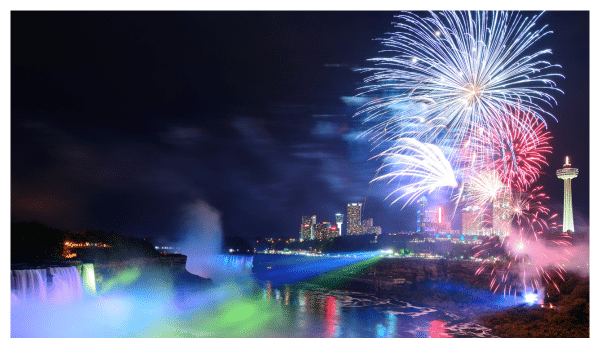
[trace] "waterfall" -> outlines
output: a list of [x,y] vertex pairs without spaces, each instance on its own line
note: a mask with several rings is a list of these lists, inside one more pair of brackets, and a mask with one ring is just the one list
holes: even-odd
[[49,288],[50,292],[49,299],[53,302],[57,302],[68,301],[81,298],[83,294],[82,283],[80,276],[76,267],[55,267],[49,268],[49,272],[53,275],[51,284]]
[[253,256],[241,255],[235,255],[223,254],[217,256],[216,260],[222,268],[226,271],[230,272],[245,273],[250,274],[252,271]]
[[82,265],[81,269],[81,276],[83,280],[83,284],[85,288],[85,290],[88,295],[95,296],[96,294],[96,285],[95,278],[94,265],[89,263],[87,263]]
[[22,300],[32,299],[39,300],[46,300],[47,290],[47,269],[36,269],[34,270],[11,270],[11,292],[17,300],[21,301]]
[[13,302],[18,303],[25,301],[38,301],[56,303],[80,299],[83,295],[82,281],[80,276],[76,267],[47,267],[49,268],[18,270],[11,270],[11,298]]

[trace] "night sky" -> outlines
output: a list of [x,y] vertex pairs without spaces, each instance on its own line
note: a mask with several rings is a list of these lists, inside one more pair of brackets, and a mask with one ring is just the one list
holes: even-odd
[[[355,136],[363,127],[353,116],[358,107],[345,104],[342,98],[356,95],[364,75],[353,69],[372,65],[366,60],[377,55],[382,46],[376,39],[393,30],[394,12],[382,12],[11,12],[11,222],[36,220],[57,229],[99,229],[140,237],[172,237],[178,232],[185,207],[202,199],[220,212],[225,236],[298,236],[301,216],[317,214],[317,221],[334,222],[334,213],[345,213],[347,202],[365,202],[363,218],[370,218],[386,232],[414,231],[415,209],[384,201],[386,188],[379,184],[369,185],[379,164],[371,158],[369,143]],[[553,94],[559,105],[547,109],[558,118],[558,123],[547,117],[554,151],[540,181],[551,198],[549,205],[562,217],[563,182],[555,177],[567,154],[581,173],[572,183],[576,230],[589,219],[589,12],[545,12],[538,22],[554,32],[534,44],[537,50],[549,48],[554,52],[544,60],[561,65],[564,78],[555,80],[564,94]]]

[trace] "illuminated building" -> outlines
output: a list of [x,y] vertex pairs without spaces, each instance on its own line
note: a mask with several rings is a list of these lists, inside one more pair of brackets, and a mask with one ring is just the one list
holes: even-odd
[[492,213],[493,217],[492,224],[491,235],[498,235],[501,239],[510,234],[512,218],[513,201],[511,197],[511,193],[509,189],[505,188],[498,194],[497,198],[493,201]]
[[344,214],[338,213],[337,213],[336,215],[335,213],[335,217],[338,233],[339,231],[339,236],[343,235],[342,234],[343,215]]
[[450,221],[444,215],[444,208],[441,206],[434,207],[430,209],[427,208],[427,198],[423,196],[419,199],[418,203],[417,218],[417,232],[433,232],[438,233],[443,232],[448,233],[451,229]]
[[332,225],[328,234],[328,237],[329,239],[341,236],[340,231],[340,230],[336,225]]
[[381,235],[382,233],[381,227],[379,226],[373,226],[369,227],[363,228],[364,232],[364,234],[370,234]]
[[362,234],[361,221],[361,213],[362,203],[348,203],[347,208],[347,235],[358,235]]
[[377,226],[373,226],[373,218],[371,218],[363,220],[362,225],[362,233],[365,234],[373,234],[380,235],[381,233],[381,227]]
[[427,221],[426,211],[427,207],[427,199],[424,195],[418,200],[417,221],[417,232],[425,231],[425,224]]
[[315,239],[321,240],[325,240],[330,238],[331,226],[330,222],[320,222],[315,225],[314,238]]
[[430,226],[434,232],[439,233],[450,233],[451,229],[451,222],[445,214],[444,207],[440,206],[430,210],[432,214]]
[[311,239],[315,240],[315,235],[316,219],[316,215],[313,215],[311,218]]
[[462,210],[462,235],[482,235],[484,231],[483,226],[483,210],[477,206],[468,206]]
[[303,241],[311,240],[312,235],[311,218],[312,217],[306,216],[302,216],[302,220],[300,234],[300,240]]
[[563,232],[569,231],[574,232],[573,214],[572,205],[572,201],[571,180],[577,177],[578,173],[578,168],[572,168],[569,162],[569,158],[567,157],[562,169],[557,170],[557,178],[564,180],[564,195],[563,218]]
[[[488,236],[492,235],[494,231],[493,226],[494,225],[493,218],[494,204],[498,198],[494,198],[492,203],[479,203],[473,201],[477,201],[476,195],[478,194],[471,186],[468,182],[465,182],[463,192],[462,201],[467,203],[462,210],[462,235],[484,236]],[[468,202],[476,203],[478,204],[468,204]],[[505,189],[501,191],[509,191]]]

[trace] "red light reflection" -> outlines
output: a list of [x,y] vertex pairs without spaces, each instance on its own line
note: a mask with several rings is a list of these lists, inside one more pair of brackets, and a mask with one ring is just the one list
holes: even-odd
[[438,320],[435,320],[430,322],[429,333],[431,338],[454,338],[454,335],[448,334],[445,327],[446,322]]

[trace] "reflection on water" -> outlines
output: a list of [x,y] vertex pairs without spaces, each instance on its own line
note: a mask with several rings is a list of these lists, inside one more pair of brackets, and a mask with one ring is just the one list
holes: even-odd
[[285,327],[289,328],[289,333],[283,336],[290,337],[425,337],[448,338],[479,337],[495,337],[489,333],[489,329],[460,316],[431,308],[392,298],[383,299],[371,294],[339,290],[330,290],[304,283],[275,287],[267,280],[261,289],[263,299],[279,305],[284,313]]
[[381,297],[374,294],[324,288],[308,282],[290,284],[272,283],[268,281],[256,281],[251,272],[253,261],[253,256],[234,256],[225,255],[215,257],[214,262],[221,265],[221,282],[200,292],[188,292],[171,285],[160,285],[154,290],[116,290],[75,303],[54,305],[33,303],[11,304],[11,337],[73,338],[86,337],[195,337],[205,336],[228,337],[396,337],[491,337],[488,329],[469,320],[468,315],[443,311],[393,297]]
[[445,325],[446,322],[438,320],[434,320],[429,323],[430,325],[429,331],[430,337],[450,338],[454,338],[454,335],[452,335],[448,334],[446,330]]

